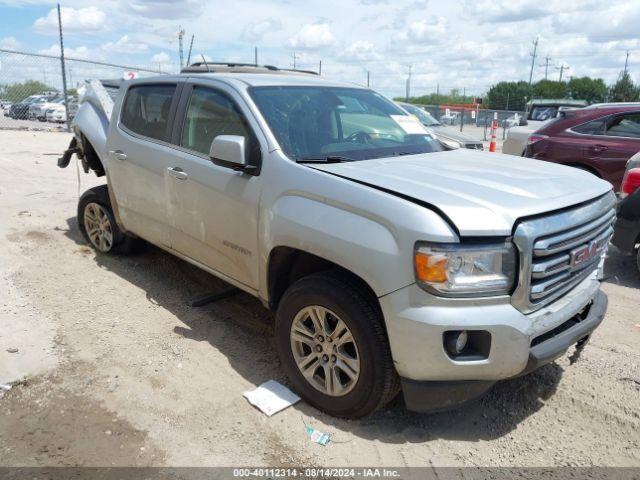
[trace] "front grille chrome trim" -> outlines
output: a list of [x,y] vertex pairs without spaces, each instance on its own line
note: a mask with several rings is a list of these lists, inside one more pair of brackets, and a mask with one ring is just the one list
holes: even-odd
[[615,220],[615,210],[616,198],[614,192],[610,192],[589,203],[557,213],[521,221],[515,229],[513,240],[519,252],[519,261],[518,284],[511,297],[512,305],[527,315],[547,305],[575,287],[589,276],[597,267],[601,255],[581,265],[571,266],[571,250],[591,242],[610,238],[613,232],[612,225]]

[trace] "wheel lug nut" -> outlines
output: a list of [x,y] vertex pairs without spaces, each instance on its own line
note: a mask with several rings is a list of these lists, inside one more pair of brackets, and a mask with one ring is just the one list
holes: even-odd
[[330,337],[328,337],[327,340],[330,344],[332,342],[332,338]]
[[322,351],[322,347],[319,345],[316,346],[316,351],[320,352]]
[[318,341],[323,342],[324,342],[324,337],[322,336],[318,336]]
[[331,356],[331,360],[334,364],[335,363],[337,359],[338,358],[334,355]]
[[322,358],[325,362],[329,360],[329,359],[328,355],[324,354]]

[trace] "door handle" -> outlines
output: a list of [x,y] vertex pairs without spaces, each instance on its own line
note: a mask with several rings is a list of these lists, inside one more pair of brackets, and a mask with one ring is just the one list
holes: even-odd
[[609,148],[607,146],[598,144],[590,147],[590,150],[594,152],[595,153],[600,153],[605,151]]
[[127,159],[127,155],[123,152],[120,150],[110,150],[109,153],[112,156],[117,159],[121,161],[123,161]]
[[185,180],[188,178],[188,174],[185,172],[179,167],[168,167],[167,170],[168,174],[179,180]]

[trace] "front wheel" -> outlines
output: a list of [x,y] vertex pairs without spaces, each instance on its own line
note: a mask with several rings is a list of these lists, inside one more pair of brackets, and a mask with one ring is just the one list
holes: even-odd
[[399,379],[393,365],[388,341],[379,309],[372,299],[349,277],[332,272],[324,272],[306,277],[296,282],[287,290],[280,303],[276,317],[276,339],[279,353],[283,366],[295,389],[308,403],[329,414],[340,417],[355,418],[364,416],[387,404],[399,392]]

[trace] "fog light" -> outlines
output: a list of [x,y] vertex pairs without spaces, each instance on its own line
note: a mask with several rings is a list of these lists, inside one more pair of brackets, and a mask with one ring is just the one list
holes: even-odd
[[452,356],[458,356],[464,350],[467,345],[468,339],[468,335],[467,331],[451,331],[445,333],[445,342],[448,353]]

